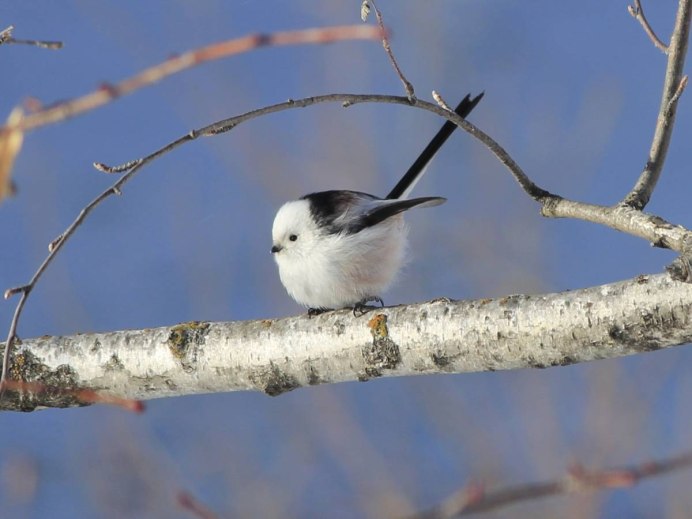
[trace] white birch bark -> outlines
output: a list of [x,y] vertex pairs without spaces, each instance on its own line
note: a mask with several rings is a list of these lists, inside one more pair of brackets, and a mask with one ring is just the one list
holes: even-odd
[[37,407],[63,407],[81,405],[72,395],[51,389],[91,388],[129,399],[147,399],[199,393],[245,390],[258,390],[273,396],[308,385],[372,379],[382,376],[407,376],[421,374],[454,373],[557,366],[656,350],[692,341],[692,284],[673,280],[667,273],[579,290],[543,295],[520,295],[469,301],[438,300],[426,303],[378,309],[358,318],[349,310],[331,312],[311,318],[306,315],[273,320],[211,323],[186,323],[171,327],[28,339],[17,346],[10,365],[11,379],[44,384],[48,390],[34,393],[6,391],[0,403],[1,409],[32,410]]

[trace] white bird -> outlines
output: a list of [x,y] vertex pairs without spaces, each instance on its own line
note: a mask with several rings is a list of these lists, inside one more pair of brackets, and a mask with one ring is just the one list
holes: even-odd
[[[333,190],[308,194],[297,200],[287,202],[278,211],[274,220],[272,232],[273,245],[271,251],[278,266],[281,281],[291,297],[314,314],[322,311],[347,307],[357,308],[371,301],[383,302],[379,295],[390,286],[404,261],[407,232],[402,213],[414,207],[430,207],[442,204],[447,200],[441,197],[406,198],[425,171],[426,166],[457,126],[447,121],[395,187],[384,199],[362,192],[343,190]],[[456,108],[455,113],[465,118],[483,97],[482,93],[471,100],[468,94]]]

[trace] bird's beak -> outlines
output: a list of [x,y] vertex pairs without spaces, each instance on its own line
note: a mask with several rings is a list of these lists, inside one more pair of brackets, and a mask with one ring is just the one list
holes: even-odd
[[273,245],[271,249],[271,253],[274,254],[279,252],[284,248],[279,245]]

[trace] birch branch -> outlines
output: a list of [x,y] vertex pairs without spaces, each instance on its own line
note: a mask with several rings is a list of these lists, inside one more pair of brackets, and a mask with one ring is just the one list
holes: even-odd
[[222,323],[200,322],[186,323],[171,327],[54,337],[47,336],[22,341],[12,353],[9,369],[12,379],[38,383],[61,390],[51,393],[7,390],[0,404],[0,409],[30,411],[40,407],[67,407],[86,405],[64,389],[88,388],[126,399],[149,399],[200,393],[254,390],[275,396],[304,386],[349,381],[365,381],[384,376],[403,376],[551,367],[656,350],[692,342],[692,284],[676,281],[665,273],[579,290],[543,295],[520,295],[469,301],[436,300],[426,303],[386,308],[355,318],[350,310],[332,311],[311,319],[305,315],[280,319]]

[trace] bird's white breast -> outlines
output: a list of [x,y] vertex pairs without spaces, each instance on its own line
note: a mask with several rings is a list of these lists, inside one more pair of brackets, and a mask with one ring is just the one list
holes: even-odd
[[299,261],[281,254],[275,256],[279,269],[281,281],[291,296],[299,303],[307,307],[332,309],[352,306],[365,299],[376,297],[389,287],[403,263],[407,230],[401,214],[354,234],[330,234],[320,237]]

